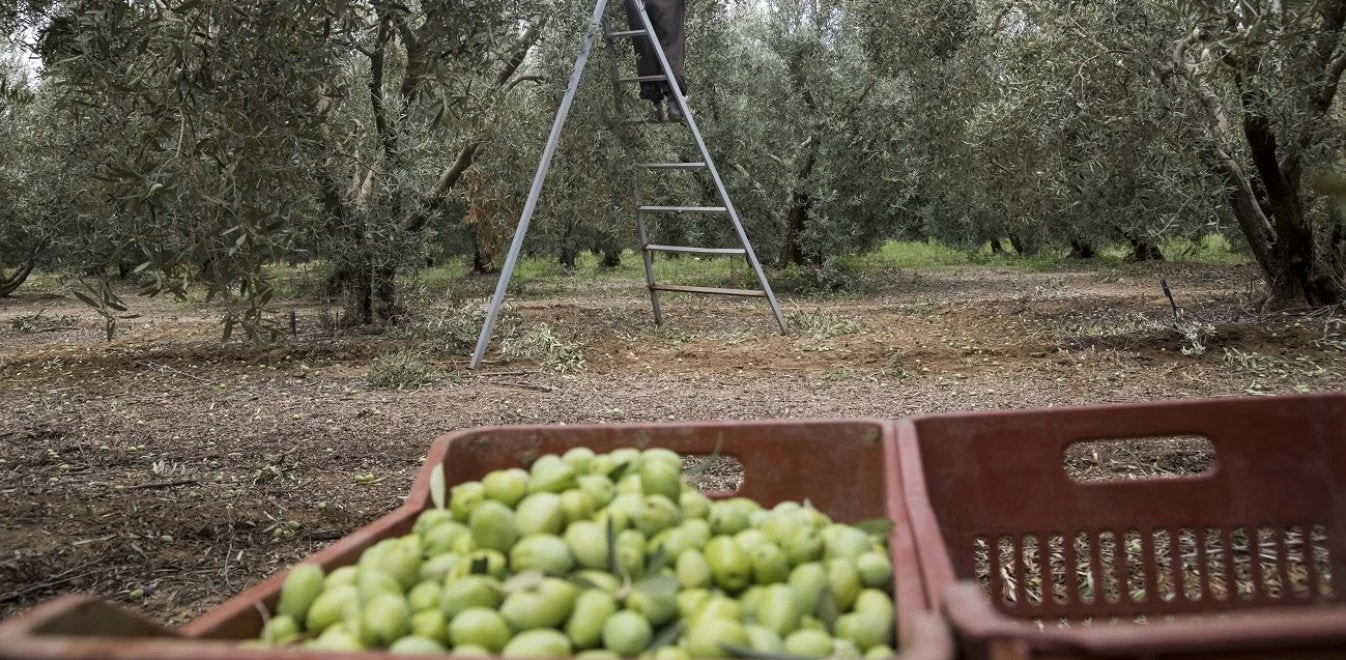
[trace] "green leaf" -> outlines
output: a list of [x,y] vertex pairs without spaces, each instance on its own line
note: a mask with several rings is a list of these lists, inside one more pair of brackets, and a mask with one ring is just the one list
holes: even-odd
[[81,301],[90,307],[97,309],[101,309],[101,305],[96,302],[89,296],[77,290],[72,290],[71,293]]
[[620,577],[625,577],[625,573],[618,559],[616,544],[616,533],[613,519],[610,514],[606,520],[606,530],[608,554],[608,571]]
[[446,483],[442,464],[437,464],[431,472],[431,477],[430,488],[432,501],[437,509],[444,509],[446,504]]
[[822,591],[818,608],[818,617],[829,630],[833,629],[836,619],[840,614],[839,607],[830,588]]
[[660,543],[655,549],[647,561],[646,568],[646,573],[656,573],[668,564],[669,558],[663,543]]
[[533,589],[540,585],[546,576],[544,572],[535,570],[533,571],[527,571],[516,574],[508,579],[502,586],[506,593],[513,593]]
[[683,623],[679,620],[676,620],[671,623],[658,630],[654,636],[647,650],[652,650],[676,644],[679,640],[684,629]]
[[724,438],[722,433],[717,435],[716,443],[714,448],[710,455],[693,468],[685,471],[686,476],[691,477],[699,476],[707,471],[718,459],[721,455],[723,447]]
[[859,522],[853,525],[853,526],[873,535],[884,537],[890,535],[896,526],[895,522],[887,518],[875,518]]
[[633,588],[653,595],[658,595],[669,596],[676,595],[680,588],[680,582],[676,577],[665,575],[651,576],[645,577],[634,583]]

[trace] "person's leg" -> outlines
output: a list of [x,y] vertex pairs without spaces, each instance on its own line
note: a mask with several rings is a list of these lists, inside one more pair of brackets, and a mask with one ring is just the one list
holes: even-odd
[[[685,52],[685,34],[684,25],[686,0],[645,0],[645,6],[680,90],[685,96],[688,88],[684,74]],[[665,84],[662,89],[665,95],[671,96],[671,87]],[[655,58],[655,69],[659,68]]]
[[[642,37],[636,37],[631,40],[636,56],[636,68],[638,76],[650,76],[663,74],[657,56],[649,39]],[[658,106],[665,94],[662,85],[657,82],[641,82],[640,87],[640,98],[648,100]],[[625,9],[627,14],[629,29],[634,30],[644,30],[644,25],[640,18],[634,0],[625,0]],[[655,24],[658,33],[659,27],[651,12],[651,22]]]

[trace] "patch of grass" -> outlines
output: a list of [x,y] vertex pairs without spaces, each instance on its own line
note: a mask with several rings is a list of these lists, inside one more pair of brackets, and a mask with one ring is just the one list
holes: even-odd
[[371,367],[367,377],[368,382],[375,388],[401,390],[418,388],[433,382],[434,374],[431,368],[419,359],[416,351],[404,349],[381,355]]
[[914,268],[934,266],[965,265],[971,263],[971,255],[966,250],[959,250],[934,241],[897,241],[891,240],[886,242],[873,252],[844,259],[846,265],[853,268]]
[[525,359],[534,361],[546,368],[562,373],[568,373],[582,370],[584,366],[583,354],[578,344],[559,337],[548,323],[541,323],[522,332],[510,333],[502,340],[500,354],[507,360]]
[[1209,234],[1197,241],[1180,238],[1169,239],[1162,242],[1161,250],[1169,261],[1229,266],[1250,263],[1251,256],[1237,252],[1226,238],[1218,234]]
[[856,321],[844,318],[833,312],[820,309],[809,311],[798,310],[788,316],[788,324],[799,333],[817,340],[824,340],[858,332],[863,329],[864,325]]

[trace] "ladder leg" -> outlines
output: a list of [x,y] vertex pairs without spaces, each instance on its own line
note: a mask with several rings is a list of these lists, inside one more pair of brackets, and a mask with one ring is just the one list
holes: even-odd
[[653,253],[645,247],[649,244],[646,222],[643,214],[637,211],[637,221],[643,261],[646,274],[647,285],[653,310],[655,325],[662,325],[661,310],[658,291],[654,288],[655,282],[653,268]]
[[605,14],[602,19],[606,50],[609,56],[610,64],[610,71],[616,108],[619,116],[626,116],[624,97],[621,84],[618,80],[620,76],[617,53],[613,37],[607,36],[611,31],[610,20]]
[[[669,88],[697,144],[707,168],[712,177],[717,191],[723,201],[750,263],[769,302],[782,333],[786,333],[786,324],[778,303],[762,268],[749,241],[699,130],[686,104],[686,98],[675,79],[673,71],[661,46],[655,41],[654,51],[665,75],[670,82]],[[651,35],[655,34],[654,28],[645,8],[644,0],[635,0],[644,29]]]
[[537,204],[541,189],[552,160],[591,51],[596,31],[600,29],[608,0],[597,0],[593,16],[586,32],[582,50],[576,61],[567,91],[558,110],[545,148],[537,170],[508,255],[496,287],[486,319],[480,334],[470,367],[474,369],[478,368],[483,358],[507,288],[521,250],[522,244]]

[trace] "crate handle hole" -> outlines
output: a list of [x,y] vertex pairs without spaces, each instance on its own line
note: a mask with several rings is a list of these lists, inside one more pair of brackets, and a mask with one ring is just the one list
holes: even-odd
[[737,492],[741,489],[744,479],[744,465],[736,456],[722,453],[718,455],[706,454],[687,454],[683,456],[684,480],[705,494],[716,496],[726,496]]
[[1076,441],[1067,446],[1063,452],[1062,465],[1069,478],[1078,483],[1093,483],[1111,481],[1180,479],[1204,476],[1212,472],[1216,458],[1215,446],[1207,437],[1196,435],[1172,435],[1123,438],[1107,438]]

